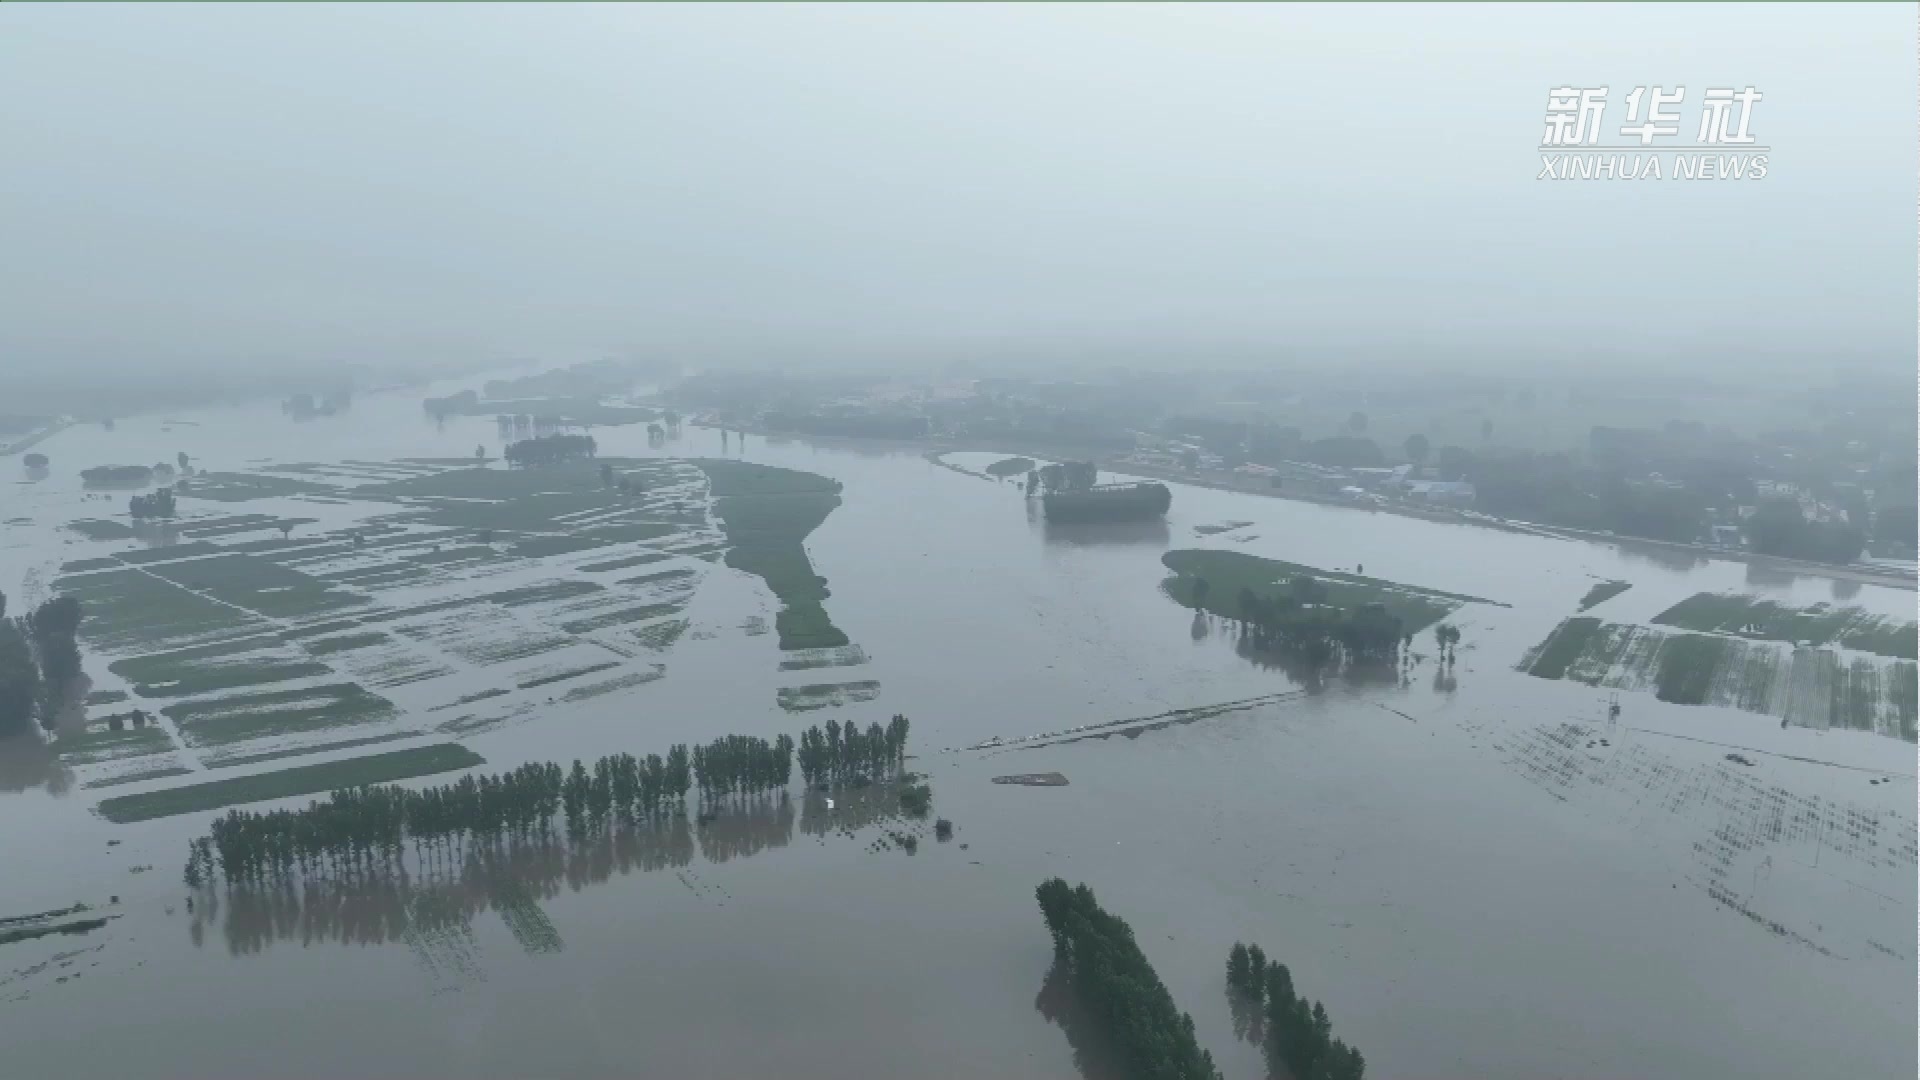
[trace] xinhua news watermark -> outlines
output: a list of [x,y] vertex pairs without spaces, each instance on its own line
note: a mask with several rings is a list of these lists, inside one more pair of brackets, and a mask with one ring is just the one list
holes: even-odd
[[[1688,94],[1685,87],[1634,86],[1624,97],[1625,123],[1616,129],[1612,141],[1602,143],[1610,88],[1561,86],[1548,91],[1545,129],[1540,143],[1541,167],[1536,180],[1608,179],[1759,180],[1767,176],[1771,147],[1761,144],[1752,130],[1755,108],[1764,98],[1753,86],[1707,88],[1697,111],[1697,124],[1683,124],[1682,110]],[[1691,143],[1678,141],[1684,127],[1696,133]]]

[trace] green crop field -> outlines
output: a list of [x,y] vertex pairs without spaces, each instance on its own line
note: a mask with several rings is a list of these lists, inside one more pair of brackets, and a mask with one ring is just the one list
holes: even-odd
[[1805,608],[1790,607],[1744,594],[1703,593],[1693,595],[1654,617],[1654,623],[1693,630],[1716,632],[1753,639],[1810,643],[1814,645],[1832,644],[1889,657],[1915,660],[1917,635],[1920,629],[1914,622],[1869,614],[1859,607],[1833,607],[1824,603]]
[[1885,662],[1862,656],[1848,660],[1831,648],[1797,647],[1701,633],[1676,633],[1658,628],[1603,622],[1590,616],[1564,619],[1545,640],[1528,651],[1517,667],[1537,677],[1654,693],[1662,701],[1683,705],[1714,705],[1779,717],[1790,723],[1813,728],[1845,727],[1913,741],[1916,736],[1916,664],[1903,661]]
[[1601,626],[1600,619],[1588,617],[1577,617],[1564,620],[1554,629],[1546,640],[1529,652],[1520,665],[1522,671],[1545,679],[1559,679],[1565,676],[1570,665],[1581,656]]
[[56,579],[55,591],[79,599],[86,613],[79,635],[91,645],[111,652],[235,634],[265,628],[265,623],[251,615],[199,595],[144,572],[131,568]]
[[186,741],[194,747],[213,747],[248,739],[357,725],[387,719],[395,715],[392,703],[352,682],[347,682],[192,700],[162,707],[161,712],[176,723]]
[[99,813],[109,821],[121,824],[218,809],[240,804],[327,792],[335,789],[383,783],[483,765],[486,759],[456,743],[444,743],[339,761],[301,766],[265,773],[106,799],[100,803]]
[[873,700],[880,692],[880,683],[875,679],[834,684],[814,684],[777,689],[777,704],[784,710],[792,712],[810,711],[823,708]]

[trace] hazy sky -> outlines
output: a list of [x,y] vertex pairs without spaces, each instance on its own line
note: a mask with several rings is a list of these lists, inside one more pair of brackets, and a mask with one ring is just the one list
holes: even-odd
[[[626,344],[686,359],[780,364],[1062,357],[1174,363],[1276,359],[1584,367],[1609,357],[1663,368],[1853,362],[1912,372],[1916,329],[1916,15],[1912,5],[1702,7],[985,7],[45,6],[0,5],[0,371],[127,362],[213,364],[515,356],[583,357]],[[1751,129],[1773,151],[1764,181],[1536,181],[1549,87],[1611,86],[1604,142],[1614,142],[1631,85],[1686,85],[1685,142],[1707,85],[1754,86],[1764,93]]]

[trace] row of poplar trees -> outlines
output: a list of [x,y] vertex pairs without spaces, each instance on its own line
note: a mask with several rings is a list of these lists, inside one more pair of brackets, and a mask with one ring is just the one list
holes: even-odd
[[[409,843],[422,857],[549,831],[558,814],[570,835],[586,836],[617,822],[629,823],[684,809],[684,798],[696,785],[706,799],[786,789],[791,777],[797,743],[784,733],[773,740],[733,734],[692,749],[676,743],[665,756],[620,754],[600,758],[590,767],[576,759],[569,770],[555,763],[530,763],[498,775],[467,775],[452,783],[417,790],[386,784],[337,790],[299,810],[248,811],[235,808],[213,822],[208,836],[192,842],[184,877],[191,888],[212,881],[216,871],[232,884],[286,879],[299,875],[346,877],[372,873],[397,863]],[[907,720],[897,715],[885,730],[874,724],[863,735],[854,724],[809,728],[798,747],[804,773],[808,774],[809,749],[835,766],[820,766],[820,776],[839,777],[904,761]]]
[[30,731],[37,717],[42,727],[51,730],[69,701],[81,673],[81,656],[76,636],[82,615],[80,602],[72,596],[61,596],[43,603],[20,618],[6,618],[6,596],[0,593],[0,736]]
[[1270,1076],[1295,1080],[1363,1080],[1366,1071],[1362,1054],[1331,1034],[1331,1025],[1324,1006],[1298,995],[1286,965],[1269,961],[1260,946],[1236,943],[1230,951],[1227,966],[1228,993],[1234,997],[1236,1006],[1263,1010],[1263,1044]]
[[1071,887],[1057,876],[1041,884],[1035,892],[1055,946],[1057,962],[1070,972],[1072,988],[1098,1022],[1129,1076],[1146,1080],[1221,1080],[1210,1054],[1199,1046],[1190,1014],[1181,1013],[1135,941],[1131,928],[1121,919],[1103,910],[1086,884]]
[[798,749],[799,765],[803,779],[809,787],[853,783],[860,779],[874,780],[890,775],[904,765],[909,722],[905,715],[895,714],[884,729],[876,722],[863,731],[855,724],[840,725],[836,720],[829,720],[823,730],[817,725],[802,733]]

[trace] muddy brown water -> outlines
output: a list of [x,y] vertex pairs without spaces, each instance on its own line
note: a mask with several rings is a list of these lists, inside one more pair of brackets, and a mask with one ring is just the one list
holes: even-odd
[[[875,850],[876,839],[909,826],[844,809],[843,827],[806,828],[806,807],[736,812],[682,836],[630,837],[597,853],[523,855],[475,879],[420,871],[399,896],[222,896],[188,910],[177,867],[210,814],[113,827],[89,812],[97,797],[27,750],[0,761],[0,915],[92,904],[123,916],[88,934],[0,946],[0,1029],[12,1073],[25,1076],[861,1075],[1075,1077],[1068,1039],[1036,1006],[1052,959],[1031,889],[1052,873],[1087,882],[1122,916],[1230,1078],[1261,1075],[1257,1053],[1235,1037],[1221,976],[1230,944],[1258,940],[1367,1056],[1372,1076],[1911,1077],[1915,1007],[1914,747],[1864,732],[1806,730],[1735,710],[1669,706],[1635,693],[1609,726],[1602,691],[1510,670],[1602,578],[1634,584],[1592,614],[1632,623],[1698,590],[1747,590],[1797,605],[1836,598],[1831,582],[1558,540],[1180,486],[1165,527],[1057,530],[1030,520],[1018,491],[896,453],[751,439],[730,453],[841,479],[844,502],[808,540],[834,622],[871,658],[833,678],[879,680],[876,700],[799,715],[780,711],[774,691],[820,675],[780,669],[775,636],[742,628],[776,609],[760,582],[718,567],[700,586],[661,680],[551,707],[463,740],[498,769],[743,732],[769,735],[824,721],[912,716],[912,746],[954,840]],[[962,752],[951,749],[1298,690],[1283,670],[1242,657],[1231,634],[1161,596],[1163,550],[1211,545],[1503,601],[1458,612],[1464,642],[1450,677],[1428,655],[1403,681],[1347,686],[1176,724],[1120,725],[1112,736]],[[42,443],[50,475],[0,489],[0,519],[31,518],[0,533],[0,586],[16,601],[51,582],[59,563],[119,548],[54,531],[59,521],[123,509],[82,498],[79,468],[174,458],[239,471],[252,459],[331,461],[499,453],[492,418],[429,419],[418,401],[458,385],[361,396],[348,415],[294,424],[269,403],[74,427]],[[694,428],[656,449],[641,428],[596,429],[603,454],[719,455],[719,433]],[[319,517],[324,530],[378,508],[267,500],[192,508]],[[1911,618],[1912,593],[1849,585],[1846,602]],[[992,777],[1054,771],[1066,787],[994,785]],[[1251,525],[1207,537],[1194,528],[1230,520]]]

